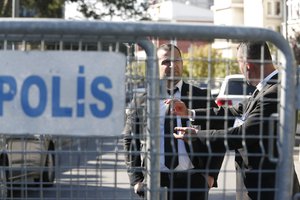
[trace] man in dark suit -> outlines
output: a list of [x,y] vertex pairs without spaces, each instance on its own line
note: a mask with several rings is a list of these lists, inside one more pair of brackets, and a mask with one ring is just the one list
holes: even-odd
[[[186,83],[182,79],[183,67],[183,63],[180,50],[175,45],[169,44],[165,44],[158,47],[157,54],[160,80],[166,80],[165,89],[172,90],[169,95],[161,94],[159,115],[160,119],[160,149],[161,153],[160,158],[160,172],[161,182],[160,187],[168,187],[168,200],[200,200],[207,199],[209,188],[215,186],[219,170],[221,166],[223,158],[222,156],[208,157],[208,150],[205,145],[194,145],[185,143],[182,141],[174,139],[173,134],[175,125],[184,126],[189,126],[189,120],[174,116],[169,110],[169,106],[165,103],[165,99],[170,98],[177,98],[182,100],[186,106],[190,106],[193,108],[206,108],[207,106],[218,107],[211,99],[206,89],[201,89]],[[125,159],[127,165],[130,182],[136,194],[143,196],[143,188],[145,181],[145,176],[146,168],[144,155],[148,152],[145,148],[146,140],[146,110],[147,94],[142,95],[134,98],[127,113],[126,123],[124,131],[124,137]],[[200,119],[199,123],[202,129],[206,129],[206,121]],[[206,153],[207,156],[203,156],[196,153]]]
[[[244,74],[248,83],[249,83],[257,88],[250,99],[244,103],[228,109],[228,127],[233,126],[232,128],[217,130],[211,130],[208,132],[185,127],[179,127],[174,129],[181,132],[177,135],[173,135],[178,139],[188,140],[190,133],[202,140],[207,139],[211,146],[215,151],[225,151],[228,149],[236,151],[236,159],[237,166],[241,173],[243,181],[248,192],[248,196],[243,194],[242,199],[259,199],[263,200],[268,199],[274,199],[276,190],[275,186],[276,180],[276,170],[277,164],[276,160],[271,157],[278,158],[278,151],[276,143],[277,132],[275,127],[274,133],[270,133],[270,118],[272,114],[278,112],[279,95],[278,94],[278,72],[273,65],[269,48],[265,42],[249,42],[239,44],[237,56],[240,70]],[[181,116],[192,115],[198,116],[206,114],[207,110],[201,109],[193,110],[188,110],[182,102],[176,101],[174,104],[175,113]],[[217,110],[211,110],[212,116],[225,116],[225,109],[221,107]],[[299,184],[297,176],[294,170],[294,186],[293,193],[299,191]],[[226,144],[224,141],[224,136],[226,136]],[[206,139],[206,134],[210,135]]]

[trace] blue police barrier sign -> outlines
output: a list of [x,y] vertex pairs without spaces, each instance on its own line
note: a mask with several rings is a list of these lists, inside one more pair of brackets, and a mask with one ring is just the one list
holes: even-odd
[[30,52],[6,51],[0,53],[0,132],[11,134],[31,134],[88,135],[115,136],[121,134],[124,125],[125,95],[125,75],[126,57],[120,53],[104,52],[75,52],[71,51],[57,52]]

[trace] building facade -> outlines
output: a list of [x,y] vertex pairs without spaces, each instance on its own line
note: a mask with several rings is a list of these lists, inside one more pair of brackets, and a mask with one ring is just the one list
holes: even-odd
[[[212,7],[214,14],[214,24],[218,25],[231,26],[244,26],[266,28],[273,30],[273,31],[282,32],[282,25],[284,13],[283,10],[283,2],[280,0],[214,0],[214,4]],[[214,48],[220,49],[224,57],[233,58],[236,54],[236,44],[232,44],[225,42],[221,40],[217,40],[214,45]]]
[[[190,1],[184,0],[158,0],[156,1],[152,1],[152,4],[148,10],[148,12],[152,21],[157,22],[177,23],[194,24],[213,24],[213,13],[210,8],[212,2],[208,0],[188,0]],[[188,52],[190,45],[190,41],[178,41],[176,40],[170,41],[159,39],[161,40],[153,40],[154,44],[158,46],[163,43],[167,43],[170,42],[176,44],[182,51],[184,53]],[[193,44],[198,46],[206,44],[208,42],[204,41],[202,42],[198,42]]]
[[290,41],[292,49],[293,49],[297,63],[297,65],[300,65],[300,0],[287,0],[286,3],[286,19],[283,24],[283,30],[284,34],[289,41]]

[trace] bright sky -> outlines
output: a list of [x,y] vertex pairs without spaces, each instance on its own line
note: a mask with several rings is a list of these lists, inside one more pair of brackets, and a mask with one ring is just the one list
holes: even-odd
[[[85,19],[83,15],[78,11],[77,12],[78,5],[75,1],[75,3],[67,2],[65,4],[65,19],[74,19],[72,20],[77,19],[75,20]],[[118,17],[114,17],[112,21],[119,21],[122,20]],[[86,2],[93,4],[94,3],[93,1],[95,0],[90,0]],[[98,6],[99,8],[101,5],[101,3],[98,3],[96,7]],[[108,20],[110,20],[110,17],[108,17]],[[105,18],[104,19],[105,21]]]
[[66,2],[65,5],[65,19],[82,19],[84,18],[82,14],[78,11],[77,10],[78,4],[76,3]]
[[[78,4],[79,3],[75,3],[67,2],[65,4],[65,19],[74,20],[80,20],[85,19],[82,14],[78,11],[77,12]],[[113,21],[124,21],[119,17],[114,16],[112,20]],[[95,0],[89,0],[84,2],[88,3],[93,4],[97,1]],[[109,17],[105,18],[102,19],[104,20],[111,20],[111,18]],[[99,3],[95,6],[101,8],[101,3]],[[139,3],[145,0],[137,0],[138,4]],[[133,18],[132,20],[134,20]]]

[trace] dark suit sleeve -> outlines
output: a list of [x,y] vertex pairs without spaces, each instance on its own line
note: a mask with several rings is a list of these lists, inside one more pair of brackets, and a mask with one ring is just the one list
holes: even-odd
[[[228,128],[233,126],[235,117],[241,115],[243,110],[245,107],[245,102],[237,105],[234,107],[227,108],[219,107],[215,104],[215,102],[211,97],[211,101],[209,103],[209,107],[198,107],[196,110],[195,108],[196,116],[195,120],[193,124],[201,126],[201,130],[221,129]],[[206,169],[208,169],[208,174],[213,177],[214,177],[215,181],[214,183],[214,187],[217,187],[217,180],[220,168],[221,168],[223,160],[226,150],[222,149],[215,148],[205,141],[203,140],[197,140],[197,142],[200,147],[202,152],[207,152],[208,156],[207,156],[205,161],[206,165]],[[202,131],[205,132],[207,131]]]
[[[196,125],[200,125],[201,130],[206,130],[212,127],[217,128],[223,128],[224,118],[218,118],[218,115],[223,116],[225,115],[220,112],[223,112],[224,110],[218,107],[215,102],[209,94],[207,90],[194,89],[193,96],[193,104],[192,109],[198,108],[199,113],[196,112],[196,118],[193,124]],[[221,167],[223,160],[225,152],[221,151],[214,151],[209,147],[205,141],[197,140],[193,146],[197,146],[200,153],[201,154],[197,157],[204,166],[203,167],[206,173],[214,178],[214,183],[213,187],[217,187],[217,182],[219,171]]]
[[[245,118],[244,123],[237,127],[219,130],[209,130],[209,143],[215,150],[220,151],[224,151],[227,149],[233,150],[241,148],[245,148],[244,143],[245,141],[246,145],[246,149],[254,145],[259,144],[262,134],[269,134],[269,118],[272,113],[277,113],[277,89],[274,85],[274,88],[270,88],[268,92],[265,93],[263,97],[259,97],[255,99],[252,106],[251,111],[247,112]],[[207,131],[200,130],[198,134],[199,138],[203,139],[207,136]],[[245,134],[246,138],[242,137]],[[228,141],[225,143],[224,141]]]
[[124,139],[125,161],[127,168],[127,172],[129,177],[130,183],[133,187],[137,182],[142,182],[144,179],[143,171],[145,166],[142,166],[141,153],[141,137],[143,133],[143,126],[144,128],[143,119],[143,110],[146,107],[141,106],[141,102],[144,97],[140,97],[133,100],[130,105],[128,110],[126,111],[126,115],[125,126],[123,134]]
[[209,124],[209,128],[201,128],[202,130],[211,129],[215,130],[228,128],[233,126],[235,118],[238,117],[242,116],[243,110],[245,108],[247,101],[246,102],[240,103],[233,107],[218,107],[217,105],[213,105],[209,108],[202,109],[200,108],[194,109],[195,113],[195,119],[194,124],[199,124],[203,123],[203,119],[205,119],[205,122]]

